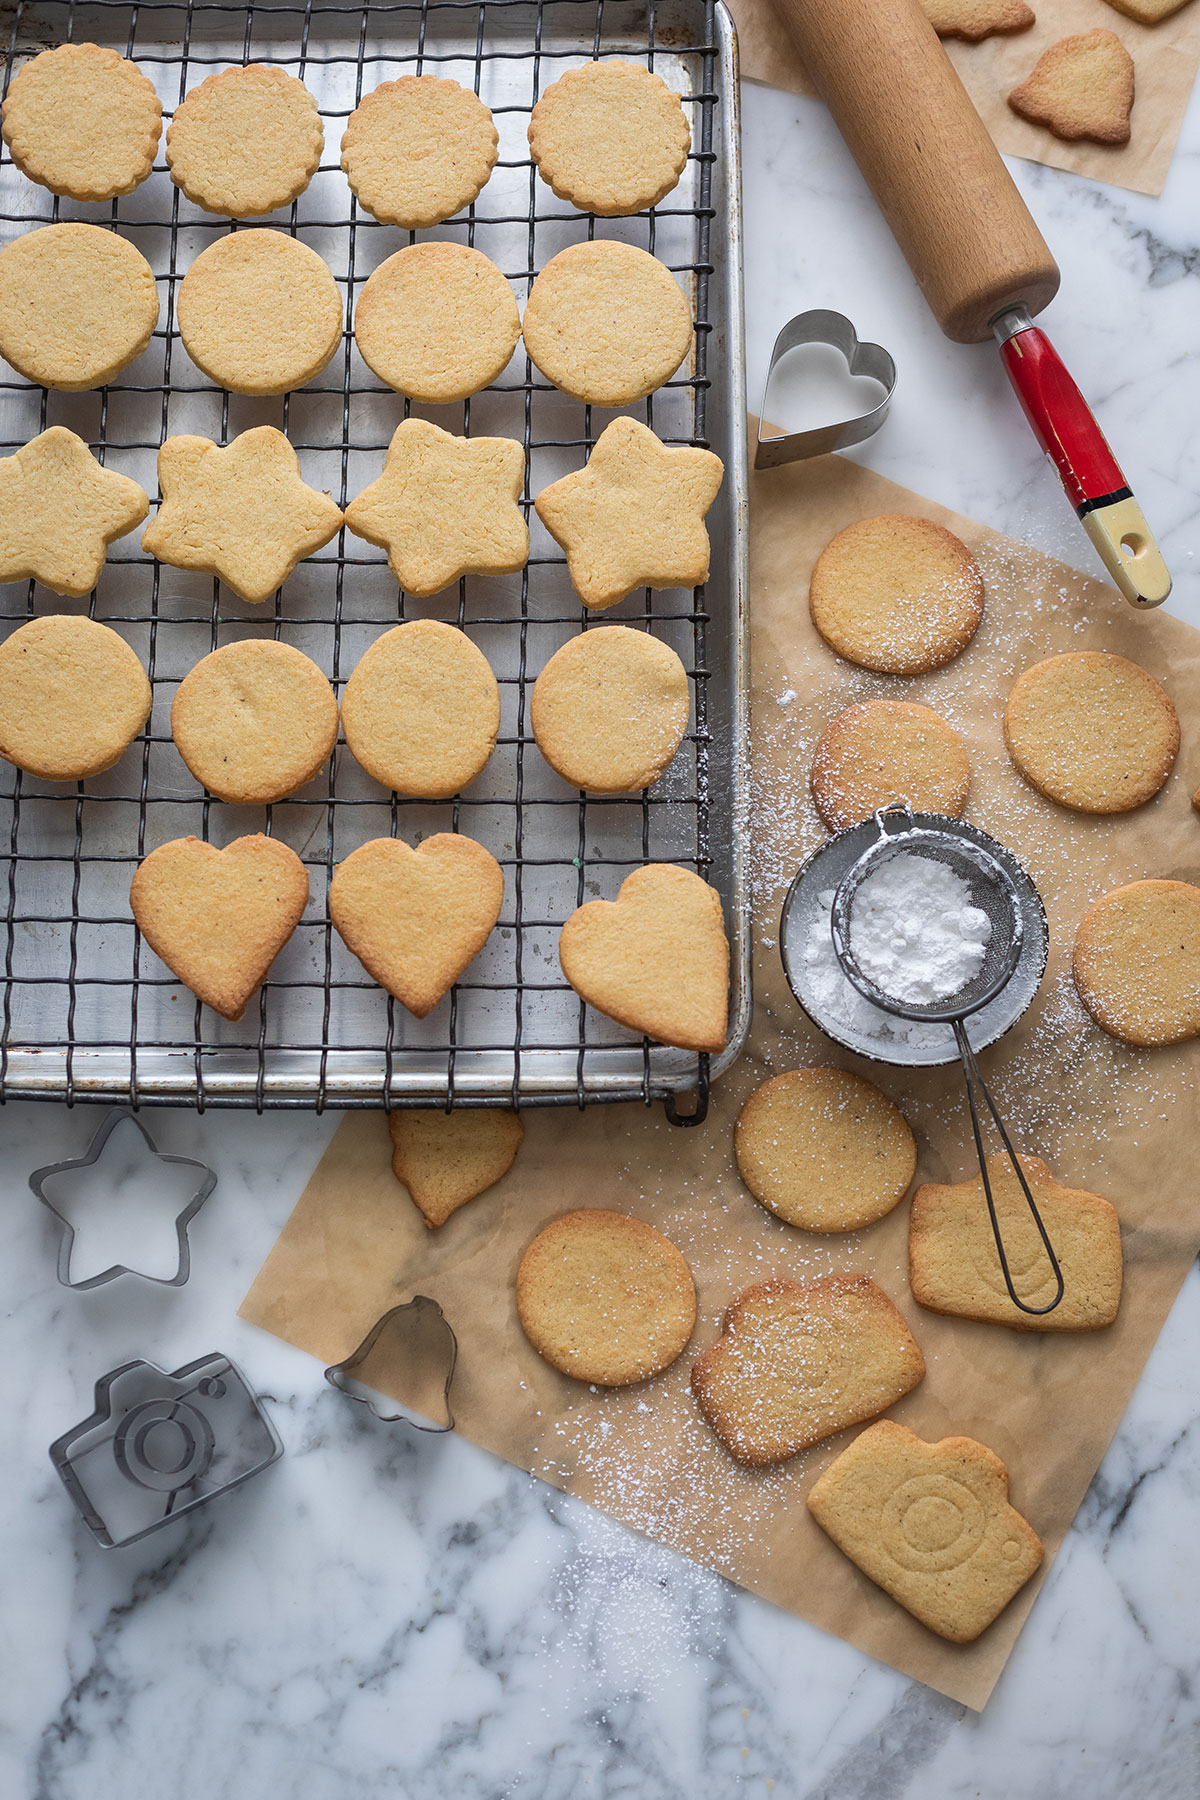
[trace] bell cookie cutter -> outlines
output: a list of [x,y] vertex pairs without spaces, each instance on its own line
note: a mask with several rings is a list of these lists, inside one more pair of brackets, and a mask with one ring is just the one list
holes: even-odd
[[[860,342],[853,324],[845,315],[824,308],[801,313],[786,323],[777,336],[771,353],[758,420],[754,461],[755,469],[773,468],[795,461],[845,449],[867,440],[881,427],[888,413],[897,381],[895,362],[889,352],[876,342]],[[841,351],[851,375],[871,378],[884,389],[883,397],[874,408],[850,419],[797,432],[764,437],[762,423],[775,366],[792,350],[807,344],[827,344]]]
[[[31,1191],[56,1220],[60,1234],[56,1273],[60,1284],[75,1291],[88,1291],[125,1275],[172,1287],[181,1287],[190,1276],[190,1248],[187,1234],[190,1223],[214,1189],[217,1179],[215,1171],[195,1159],[161,1152],[140,1117],[127,1107],[111,1110],[96,1131],[84,1156],[39,1168],[28,1178]],[[77,1282],[70,1278],[70,1265],[77,1229],[45,1192],[46,1182],[77,1169],[90,1168],[98,1163],[115,1128],[126,1119],[137,1128],[152,1156],[164,1164],[191,1168],[197,1171],[197,1187],[175,1218],[179,1260],[173,1276],[155,1276],[119,1263]]]
[[273,1424],[242,1372],[222,1353],[212,1353],[169,1373],[142,1359],[130,1360],[95,1382],[93,1414],[51,1444],[49,1456],[70,1497],[97,1542],[105,1548],[122,1548],[250,1479],[283,1456],[283,1445]]
[[[441,1434],[455,1429],[449,1395],[457,1358],[457,1340],[438,1303],[427,1296],[419,1295],[382,1315],[356,1349],[341,1362],[324,1370],[326,1381],[346,1397],[364,1406],[384,1423],[403,1422],[420,1431]],[[440,1406],[443,1418],[435,1420],[430,1413],[398,1400],[379,1385],[381,1380],[395,1386],[415,1373],[424,1391],[422,1397]],[[394,1410],[384,1410],[381,1403],[389,1400]]]

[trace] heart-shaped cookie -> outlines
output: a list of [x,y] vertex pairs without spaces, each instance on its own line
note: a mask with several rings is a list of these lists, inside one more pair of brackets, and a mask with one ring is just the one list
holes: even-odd
[[575,910],[560,933],[559,955],[564,974],[583,999],[610,1018],[661,1043],[698,1051],[719,1052],[726,1040],[730,952],[718,893],[697,875],[673,864],[650,864],[635,870],[622,884],[616,901],[592,901]]
[[440,833],[413,848],[400,839],[375,838],[350,854],[334,872],[329,897],[331,920],[344,941],[378,983],[419,1019],[431,1011],[478,953],[498,920],[504,892],[504,878],[498,863],[483,846],[462,834]]
[[258,834],[237,839],[223,850],[192,836],[165,843],[145,858],[135,873],[130,890],[131,909],[143,936],[162,961],[196,996],[226,1019],[237,1021],[299,921],[310,893],[307,871],[297,855],[280,841]]

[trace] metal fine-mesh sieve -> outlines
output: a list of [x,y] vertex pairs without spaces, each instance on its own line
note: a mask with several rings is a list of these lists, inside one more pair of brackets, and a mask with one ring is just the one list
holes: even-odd
[[[1005,1285],[1012,1302],[1027,1315],[1042,1315],[1055,1310],[1065,1289],[1061,1269],[1024,1172],[980,1071],[964,1022],[1002,992],[1020,962],[1024,938],[1025,899],[1018,878],[1033,887],[1013,858],[984,834],[948,818],[917,824],[907,803],[897,802],[875,812],[878,833],[843,874],[834,894],[830,922],[834,950],[844,975],[864,998],[891,1015],[915,1023],[951,1026],[962,1066],[986,1202]],[[900,854],[939,862],[966,883],[973,904],[987,916],[990,930],[978,971],[952,994],[927,1001],[901,998],[878,985],[862,968],[854,950],[855,908],[863,883]],[[1033,1307],[1020,1298],[1013,1284],[988,1172],[977,1093],[984,1099],[1034,1221],[1055,1279],[1055,1293],[1048,1305]]]

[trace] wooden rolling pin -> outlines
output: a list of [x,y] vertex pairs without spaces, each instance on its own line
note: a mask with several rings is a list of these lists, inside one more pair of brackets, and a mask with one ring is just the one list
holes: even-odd
[[1121,592],[1136,606],[1156,606],[1170,593],[1171,581],[1153,535],[1089,408],[1043,332],[1031,320],[1056,295],[1059,269],[918,0],[774,0],[777,10],[858,164],[945,335],[959,343],[975,343],[996,336],[1006,371],[1038,440],[1054,465],[1080,520]]

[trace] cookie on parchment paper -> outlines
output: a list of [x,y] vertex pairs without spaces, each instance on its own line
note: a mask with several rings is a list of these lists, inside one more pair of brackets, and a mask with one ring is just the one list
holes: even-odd
[[877,1416],[917,1385],[924,1377],[926,1363],[900,1312],[868,1276],[829,1275],[804,1286],[789,1280],[772,1279],[747,1288],[725,1311],[720,1338],[692,1366],[691,1384],[703,1417],[738,1463],[762,1467],[785,1460],[845,1427]]
[[625,877],[615,901],[596,900],[585,903],[568,918],[560,933],[559,959],[566,978],[586,1002],[614,1021],[660,1042],[687,1049],[714,1052],[723,1049],[727,1034],[729,951],[719,893],[695,873],[672,864],[646,864]]
[[304,385],[326,367],[343,340],[343,306],[337,284],[323,259],[311,247],[278,230],[249,228],[217,239],[192,262],[180,285],[177,306],[179,333],[193,362],[221,386],[239,394],[258,396],[281,394]]
[[1175,1044],[1200,1035],[1200,888],[1188,882],[1152,879],[1134,882],[1109,892],[1094,903],[1079,923],[1073,957],[1074,980],[1082,1001],[1099,1025],[1113,1036],[1141,1047]]
[[166,158],[173,180],[193,203],[209,212],[240,218],[259,216],[290,204],[304,192],[320,163],[325,134],[315,100],[299,79],[276,66],[249,64],[212,73],[190,91],[173,116],[167,132]]
[[34,578],[62,596],[84,598],[98,582],[110,544],[138,526],[148,513],[149,499],[138,483],[99,463],[80,437],[63,426],[53,426],[0,462],[0,581]]
[[259,834],[240,838],[221,850],[192,836],[168,842],[149,854],[134,873],[129,896],[134,917],[150,948],[197,997],[227,1020],[238,1021],[299,921],[309,896],[309,876],[298,855],[277,839]]
[[63,44],[39,53],[21,66],[13,78],[0,111],[2,135],[19,170],[54,193],[84,202],[109,200],[133,192],[150,174],[161,133],[161,105],[152,84],[136,65],[112,49],[85,42]]
[[432,242],[411,245],[389,256],[368,278],[354,306],[354,332],[359,354],[376,375],[394,389],[426,404],[442,404],[467,398],[495,380],[508,365],[521,333],[516,297],[502,272],[480,250],[454,243]]
[[603,216],[630,214],[658,204],[676,186],[685,167],[692,134],[679,96],[656,74],[644,67],[621,60],[592,61],[569,71],[549,86],[534,106],[528,129],[530,152],[540,174],[557,196],[581,209]]
[[341,143],[341,166],[359,203],[383,223],[414,229],[430,227],[454,215],[475,200],[489,178],[498,156],[498,136],[489,110],[475,94],[452,79],[423,74],[384,82],[365,95],[349,118]]
[[695,1288],[686,1262],[671,1240],[638,1218],[598,1208],[567,1213],[550,1223],[530,1243],[519,1266],[516,1285],[517,1310],[524,1333],[541,1356],[565,1375],[600,1386],[624,1386],[659,1375],[679,1357],[691,1336],[696,1316]]
[[78,780],[102,772],[113,765],[144,726],[151,710],[151,687],[142,664],[130,645],[113,629],[90,619],[58,614],[29,620],[0,643],[0,757],[29,773],[50,780]]
[[375,838],[351,853],[334,871],[329,893],[330,918],[342,939],[376,981],[420,1019],[436,1006],[484,945],[498,919],[504,895],[504,876],[498,863],[481,844],[459,833],[440,833],[423,840],[415,849],[399,839]]
[[907,799],[913,809],[957,818],[965,809],[970,785],[970,762],[965,743],[954,729],[928,706],[904,701],[871,700],[849,707],[830,722],[817,745],[810,773],[812,796],[823,821],[832,831],[840,831],[870,817],[877,809],[899,799]]
[[810,608],[814,624],[831,648],[852,663],[884,673],[908,675],[926,673],[943,665],[965,649],[983,616],[984,588],[978,565],[966,546],[944,527],[919,516],[896,514],[858,520],[837,533],[819,554],[810,581]]
[[1120,146],[1128,142],[1135,87],[1133,58],[1115,32],[1102,28],[1068,36],[1051,45],[1041,56],[1025,80],[1007,96],[1010,108],[1035,124],[1045,125],[1054,135],[1069,142],[1085,138],[1104,145]]
[[1188,2],[1188,0],[1107,0],[1108,4],[1135,21],[1144,25],[1151,26],[1172,15]]
[[806,1497],[809,1511],[838,1547],[871,1579],[928,1628],[955,1643],[973,1643],[1042,1564],[1044,1552],[1040,1538],[1010,1503],[1007,1466],[984,1445],[966,1437],[949,1437],[930,1444],[893,1420],[881,1420],[860,1434],[821,1475]]
[[849,1072],[837,1068],[815,1067],[787,1071],[765,1081],[746,1099],[735,1123],[734,1146],[740,1177],[760,1204],[790,1225],[818,1232],[855,1230],[871,1224],[888,1214],[907,1192],[916,1168],[916,1145],[911,1130],[896,1106],[872,1084]]
[[653,785],[672,762],[687,729],[690,699],[687,673],[677,653],[649,633],[618,625],[578,633],[554,654],[538,676],[530,697],[530,723],[540,751],[552,768],[573,786],[599,793],[631,793]]
[[424,619],[397,625],[375,640],[353,670],[342,696],[341,718],[348,748],[365,770],[390,790],[427,799],[447,799],[469,785],[483,771],[493,752],[500,723],[500,695],[496,678],[484,655],[462,630],[440,621]]
[[692,447],[667,447],[642,423],[624,416],[609,424],[596,442],[586,466],[545,487],[535,498],[536,514],[566,554],[572,585],[586,605],[598,611],[614,605],[637,587],[695,587],[709,578],[710,542],[704,521],[724,478],[722,460],[710,451]]
[[457,1106],[453,1110],[397,1107],[387,1116],[392,1147],[391,1171],[406,1188],[429,1229],[439,1228],[457,1210],[501,1180],[513,1164],[523,1139],[523,1126],[517,1113],[499,1108]]
[[57,223],[24,233],[0,251],[0,354],[27,380],[62,391],[81,391],[103,386],[147,349],[159,316],[159,297],[152,269],[137,249],[117,233],[87,223]]
[[1122,656],[1093,651],[1060,654],[1027,668],[1014,683],[1005,709],[1004,734],[1009,753],[1022,776],[1042,794],[1068,808],[1087,813],[1121,813],[1142,805],[1158,792],[1170,774],[1180,743],[1179,719],[1168,694],[1149,672]]
[[959,38],[969,42],[977,42],[993,34],[1006,34],[1026,30],[1035,23],[1035,12],[1022,0],[919,0],[922,8],[939,36]]
[[331,684],[313,661],[293,646],[270,639],[245,639],[221,646],[196,664],[178,687],[171,711],[171,730],[176,747],[193,776],[217,798],[236,804],[271,804],[286,797],[308,782],[332,754],[337,738],[338,710]]
[[609,239],[573,244],[552,257],[533,282],[521,325],[527,352],[538,370],[556,386],[579,401],[615,408],[646,396],[673,376],[688,354],[694,335],[689,303],[666,265],[644,250]]

